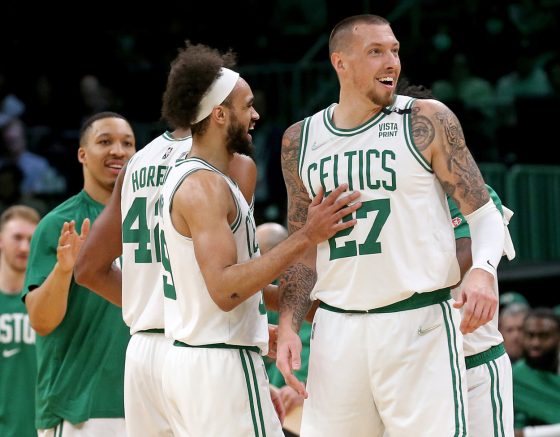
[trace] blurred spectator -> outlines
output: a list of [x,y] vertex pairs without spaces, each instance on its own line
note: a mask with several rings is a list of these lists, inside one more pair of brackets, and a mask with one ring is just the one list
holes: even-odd
[[509,126],[513,126],[517,121],[517,116],[514,105],[517,98],[524,97],[540,97],[548,95],[552,93],[552,87],[544,70],[539,64],[536,59],[527,49],[523,49],[516,61],[516,69],[498,79],[496,87],[496,95],[501,115],[501,119]]
[[499,320],[499,329],[504,339],[504,346],[511,361],[513,363],[520,359],[523,353],[523,324],[526,317],[530,310],[529,305],[522,303],[513,303],[500,309]]
[[531,311],[525,320],[523,328],[524,332],[524,358],[513,366],[515,430],[516,437],[545,436],[560,436],[560,376],[558,372],[558,357],[560,345],[560,320],[550,308],[539,308]]
[[35,334],[30,325],[26,309],[19,296],[23,286],[31,239],[40,217],[36,211],[23,205],[15,205],[0,215],[0,348],[2,352],[0,359],[0,385],[2,393],[0,397],[0,436],[27,437],[38,436],[33,422],[35,382],[37,370],[35,352]]
[[42,217],[45,213],[46,214],[48,207],[46,203],[29,195],[22,195],[20,187],[23,180],[23,173],[17,165],[12,163],[8,163],[0,165],[0,214],[12,205],[19,204],[31,207],[37,210]]
[[517,292],[513,291],[509,291],[502,294],[499,299],[500,310],[511,304],[520,304],[529,307],[529,304],[526,298],[521,294]]
[[23,122],[17,117],[5,117],[1,119],[0,128],[0,165],[8,163],[15,163],[22,170],[23,176],[23,180],[21,186],[21,193],[24,195],[51,194],[64,192],[66,187],[66,183],[64,179],[48,162],[45,158],[27,150],[27,139]]

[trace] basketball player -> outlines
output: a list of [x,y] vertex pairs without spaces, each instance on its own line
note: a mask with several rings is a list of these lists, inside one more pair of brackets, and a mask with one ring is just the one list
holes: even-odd
[[[78,252],[88,233],[89,225],[101,212],[111,195],[119,172],[135,151],[135,139],[130,123],[120,115],[112,112],[102,112],[91,117],[82,125],[78,158],[83,167],[84,189],[55,208],[41,220],[33,236],[22,295],[33,327],[39,335],[36,340],[38,368],[36,410],[36,423],[40,437],[101,435],[106,436],[125,436],[125,429],[123,396],[125,351],[130,337],[119,308],[74,282],[73,271]],[[81,224],[80,235],[76,232],[77,223]]]
[[[492,319],[498,302],[492,287],[505,242],[501,216],[490,200],[479,171],[466,146],[461,127],[455,115],[442,103],[432,100],[417,100],[394,94],[400,72],[399,43],[386,19],[372,15],[349,17],[335,26],[329,41],[330,59],[340,81],[340,102],[288,128],[283,137],[282,165],[289,198],[289,231],[294,232],[302,227],[310,200],[321,188],[327,193],[344,183],[361,194],[362,206],[353,217],[358,223],[304,254],[281,278],[280,322],[277,364],[287,382],[300,393],[309,396],[304,405],[301,436],[382,436],[385,430],[391,435],[464,436],[467,432],[467,410],[465,370],[461,331],[467,334]],[[459,281],[459,269],[445,192],[455,200],[470,224],[474,267],[463,283],[460,299],[453,305],[449,288]],[[300,367],[301,342],[297,333],[311,303],[310,298],[321,302],[314,319],[307,387],[291,374]],[[462,322],[457,308],[464,306]]]
[[[498,329],[498,311],[496,311],[491,321],[468,334],[464,335],[463,342],[467,372],[468,402],[469,411],[468,418],[470,435],[481,437],[492,437],[496,436],[513,437],[514,433],[512,371],[510,360],[505,350],[503,337]],[[456,240],[457,254],[462,273],[469,274],[472,263],[470,233],[468,224],[452,199],[448,197],[448,201]],[[504,219],[505,240],[504,251],[510,261],[516,256],[507,226],[513,213],[503,206],[499,197],[491,187],[487,186],[491,199],[502,214]],[[461,291],[461,285],[451,291],[454,297],[459,298]],[[498,296],[498,284],[497,279],[494,284],[495,292]]]
[[261,354],[266,354],[268,343],[267,320],[261,290],[281,273],[303,251],[341,230],[353,225],[355,221],[339,222],[342,217],[360,206],[360,202],[348,207],[344,205],[357,199],[356,192],[338,199],[347,187],[343,185],[322,201],[320,193],[311,204],[308,222],[302,229],[261,257],[255,237],[255,225],[251,210],[240,190],[226,173],[234,152],[247,153],[252,149],[250,133],[259,117],[253,106],[253,96],[249,85],[225,64],[218,51],[200,45],[198,50],[191,50],[188,58],[182,59],[185,87],[190,86],[192,98],[182,102],[192,113],[182,121],[191,123],[193,142],[188,158],[177,162],[164,184],[161,206],[163,215],[162,256],[164,269],[165,328],[175,341],[165,359],[163,385],[165,394],[169,401],[173,426],[176,435],[203,436],[223,436],[244,437],[253,435],[282,436],[280,422],[274,413]]
[[[162,389],[162,370],[164,357],[173,342],[164,335],[162,262],[167,262],[162,251],[162,238],[158,219],[161,213],[158,202],[164,180],[176,161],[184,159],[191,147],[192,139],[188,127],[164,133],[134,155],[120,174],[108,205],[96,221],[80,253],[75,270],[76,279],[80,283],[123,308],[123,316],[132,336],[127,349],[125,367],[125,411],[127,419],[127,434],[132,437],[141,435],[162,436],[173,435],[165,404],[165,399]],[[190,98],[182,85],[183,70],[181,60],[190,55],[191,46],[187,46],[173,62],[163,99],[163,117],[170,126],[185,125],[181,102]],[[235,154],[230,165],[232,177],[237,181],[248,202],[252,202],[256,179],[256,167],[253,160],[247,156]],[[122,255],[122,272],[112,261]]]
[[27,206],[15,205],[6,209],[0,217],[0,347],[1,351],[0,362],[0,385],[2,393],[0,397],[0,436],[36,437],[37,433],[32,419],[34,415],[35,382],[37,372],[35,342],[35,333],[30,325],[26,309],[19,296],[23,286],[31,238],[40,218],[36,210]]

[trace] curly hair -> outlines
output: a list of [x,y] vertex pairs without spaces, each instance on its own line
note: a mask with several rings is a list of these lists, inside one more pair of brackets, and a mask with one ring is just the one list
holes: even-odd
[[201,133],[205,130],[209,119],[205,119],[194,125],[192,123],[196,116],[199,104],[205,93],[214,81],[221,67],[230,68],[235,65],[235,55],[231,50],[222,54],[218,50],[202,44],[193,44],[187,40],[184,48],[179,50],[177,57],[172,61],[165,92],[163,96],[162,115],[163,120],[172,128],[191,128],[193,133]]

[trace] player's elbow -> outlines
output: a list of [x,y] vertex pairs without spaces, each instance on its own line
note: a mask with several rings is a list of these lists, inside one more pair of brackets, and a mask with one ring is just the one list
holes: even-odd
[[29,311],[29,321],[31,326],[36,333],[41,336],[46,336],[50,334],[55,330],[59,323],[55,323],[44,318],[33,314]]
[[86,269],[85,263],[79,260],[74,267],[74,278],[77,283],[82,286],[88,288],[92,288],[92,282],[96,275],[91,273],[93,272],[87,268]]
[[222,289],[215,287],[217,288],[208,288],[209,293],[212,299],[221,311],[228,312],[235,308],[241,303],[238,297],[237,293],[233,293],[227,290]]

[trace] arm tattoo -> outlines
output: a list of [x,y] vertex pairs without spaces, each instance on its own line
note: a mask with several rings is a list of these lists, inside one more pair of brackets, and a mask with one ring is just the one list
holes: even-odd
[[304,226],[307,218],[307,210],[310,200],[306,189],[302,182],[298,172],[299,152],[302,123],[300,122],[289,127],[284,134],[282,141],[281,161],[283,174],[288,196],[288,227],[290,234]]
[[456,184],[441,181],[444,189],[456,202],[458,207],[461,208],[460,203],[456,200],[458,196],[454,196],[457,190],[461,191],[461,196],[473,209],[477,209],[488,201],[488,195],[480,172],[471,154],[467,148],[462,128],[457,118],[447,107],[446,110],[434,114],[436,120],[442,125],[444,134],[443,142],[447,160],[447,168],[449,172],[454,174],[457,180]]
[[280,312],[293,311],[292,320],[292,327],[295,332],[299,332],[302,322],[305,318],[311,306],[310,294],[317,279],[317,275],[315,271],[304,264],[298,263],[287,269],[280,279]]
[[431,120],[427,116],[419,114],[420,108],[414,106],[411,116],[411,126],[414,143],[420,152],[424,151],[433,141],[435,137],[435,128]]

